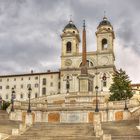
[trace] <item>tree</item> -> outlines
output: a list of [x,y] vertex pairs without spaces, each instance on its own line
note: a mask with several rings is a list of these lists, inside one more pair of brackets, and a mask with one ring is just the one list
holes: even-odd
[[9,107],[10,103],[11,102],[7,102],[3,100],[1,108],[3,110],[5,110]]
[[126,72],[121,69],[117,71],[113,74],[113,83],[111,85],[110,89],[109,89],[111,93],[110,97],[109,98],[110,101],[117,101],[121,100],[130,99],[133,95],[132,89],[131,86],[131,80],[130,82],[129,77],[126,73]]

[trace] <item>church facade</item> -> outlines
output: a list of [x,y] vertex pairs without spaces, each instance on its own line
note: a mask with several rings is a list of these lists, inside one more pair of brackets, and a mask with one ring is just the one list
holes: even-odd
[[[85,91],[87,95],[88,94],[95,94],[95,88],[98,87],[98,93],[104,95],[109,94],[109,88],[112,82],[112,75],[115,71],[115,67],[114,42],[115,37],[113,27],[105,16],[99,24],[96,31],[97,49],[96,51],[86,52],[86,48],[89,46],[86,46],[86,33],[85,22],[83,28],[83,36],[81,40],[79,31],[71,19],[68,24],[64,28],[61,35],[61,40],[62,45],[61,52],[61,62],[60,71],[54,72],[49,71],[42,73],[35,73],[33,72],[25,74],[9,75],[0,75],[0,95],[4,101],[5,100],[10,101],[11,99],[12,90],[14,87],[15,95],[15,100],[23,101],[28,99],[28,87],[32,87],[31,98],[36,98],[44,96],[56,95],[61,94],[71,94],[69,95],[84,94]],[[88,79],[86,83],[85,78],[81,77],[82,70],[84,69],[83,66],[85,67],[88,75]],[[79,50],[79,45],[81,42],[82,39],[82,54]],[[86,87],[86,90],[81,88]]]

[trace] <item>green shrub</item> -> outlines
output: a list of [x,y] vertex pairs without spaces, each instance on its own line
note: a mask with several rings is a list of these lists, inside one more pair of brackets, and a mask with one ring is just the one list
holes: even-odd
[[2,106],[2,110],[5,110],[9,107],[10,103],[11,102],[3,102]]

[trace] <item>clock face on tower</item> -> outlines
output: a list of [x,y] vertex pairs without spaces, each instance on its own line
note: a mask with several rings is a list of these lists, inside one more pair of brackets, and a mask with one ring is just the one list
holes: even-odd
[[104,56],[100,58],[99,63],[101,65],[107,65],[109,62],[109,58],[106,56]]
[[71,59],[67,59],[66,61],[65,59],[65,66],[71,66],[72,64],[72,60]]

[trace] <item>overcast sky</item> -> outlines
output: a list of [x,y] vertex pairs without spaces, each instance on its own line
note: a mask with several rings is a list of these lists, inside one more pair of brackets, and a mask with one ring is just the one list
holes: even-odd
[[140,20],[140,0],[0,0],[0,75],[8,74],[23,73],[28,73],[32,69],[36,72],[43,72],[49,69],[56,70],[60,68],[61,42],[60,35],[64,27],[68,22],[71,14],[74,22],[81,34],[82,28],[82,22],[84,18],[86,20],[87,32],[87,47],[88,51],[96,50],[96,40],[95,36],[96,28],[103,17],[105,11],[106,11],[106,15],[111,23],[113,25],[116,37],[114,45],[115,50],[116,62],[115,62],[117,69],[121,68],[125,70],[130,77],[133,83],[140,83]]

